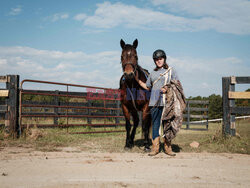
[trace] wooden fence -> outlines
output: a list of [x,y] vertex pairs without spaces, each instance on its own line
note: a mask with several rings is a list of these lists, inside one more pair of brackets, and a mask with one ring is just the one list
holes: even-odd
[[249,84],[250,82],[250,77],[237,77],[233,76],[231,77],[223,77],[222,80],[222,84],[223,104],[223,134],[226,135],[230,135],[235,136],[236,131],[235,118],[235,114],[250,114],[250,107],[241,107],[235,106],[235,99],[250,99],[250,92],[235,92],[235,84]]
[[19,100],[19,75],[8,75],[6,76],[0,76],[0,82],[2,83],[6,83],[6,88],[1,88],[0,91],[0,95],[1,99],[0,104],[0,118],[4,117],[5,124],[5,134],[12,135],[15,137],[19,130],[18,122]]
[[[190,127],[190,125],[205,125],[207,130],[208,128],[208,109],[209,101],[205,100],[187,100],[186,111],[185,109],[186,113],[184,115],[184,119],[187,120],[182,123],[185,124],[186,124],[186,128],[189,129]],[[203,120],[205,119],[207,121],[191,121],[191,117],[193,119],[199,120]]]

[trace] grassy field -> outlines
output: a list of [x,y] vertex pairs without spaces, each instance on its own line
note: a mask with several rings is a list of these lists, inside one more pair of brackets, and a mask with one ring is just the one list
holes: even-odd
[[[20,139],[4,138],[3,127],[0,131],[0,147],[27,147],[42,151],[59,151],[64,147],[77,147],[80,151],[99,152],[124,152],[125,138],[126,134],[125,132],[115,133],[82,134],[70,134],[74,132],[90,131],[117,130],[125,130],[125,127],[109,128],[97,128],[87,127],[83,128],[77,127],[72,128],[54,128],[42,129],[34,128],[25,130]],[[250,154],[250,119],[246,120],[241,120],[236,122],[237,136],[224,138],[221,131],[222,123],[210,123],[208,131],[205,128],[205,126],[191,126],[192,130],[185,130],[185,125],[181,130],[177,136],[173,141],[173,150],[176,152],[224,152],[235,153]],[[138,128],[135,139],[135,147],[130,151],[125,152],[143,152],[141,128]],[[198,142],[200,144],[198,148],[194,148],[190,147],[190,143],[194,141]]]

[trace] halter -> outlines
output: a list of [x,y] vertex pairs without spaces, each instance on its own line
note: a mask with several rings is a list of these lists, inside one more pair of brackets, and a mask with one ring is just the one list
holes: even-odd
[[122,64],[122,62],[121,62],[123,70],[124,73],[124,70],[127,65],[131,65],[133,68],[134,69],[133,73],[134,75],[137,70],[138,64],[135,65],[131,62],[129,62]]

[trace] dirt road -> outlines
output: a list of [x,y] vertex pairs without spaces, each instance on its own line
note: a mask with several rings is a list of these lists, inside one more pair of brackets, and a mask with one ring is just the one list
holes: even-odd
[[26,148],[0,148],[0,188],[11,187],[50,187],[48,188],[61,187],[171,187],[250,187],[250,155],[230,154],[192,153],[178,153],[175,158],[168,157],[163,152],[154,157],[150,157],[143,153],[89,153],[80,151],[76,148],[65,148],[60,152],[41,152]]

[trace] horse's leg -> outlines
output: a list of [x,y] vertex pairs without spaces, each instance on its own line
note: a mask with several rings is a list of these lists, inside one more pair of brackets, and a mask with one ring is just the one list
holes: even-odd
[[151,151],[150,150],[150,144],[149,135],[149,131],[151,124],[151,118],[150,111],[147,103],[143,108],[143,109],[142,113],[143,111],[142,124],[142,128],[144,135],[144,148],[145,146],[144,150],[147,152]]
[[133,146],[130,144],[131,137],[130,136],[131,127],[130,120],[130,113],[128,109],[125,105],[122,105],[123,115],[124,113],[126,124],[126,138],[125,149],[129,149]]
[[133,119],[133,123],[134,123],[131,135],[131,143],[133,147],[134,145],[134,139],[136,132],[137,126],[138,128],[139,121],[139,117],[137,111],[133,111],[132,114]]

